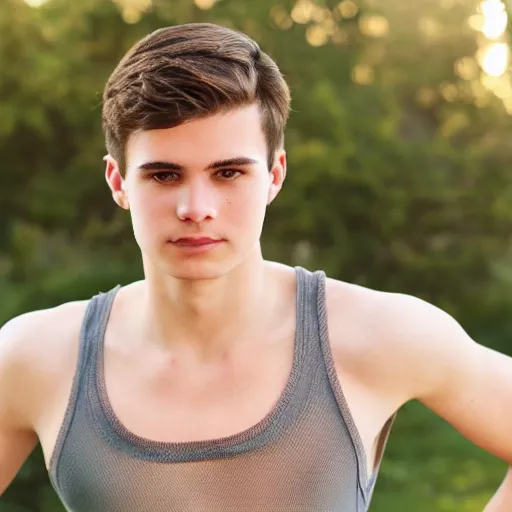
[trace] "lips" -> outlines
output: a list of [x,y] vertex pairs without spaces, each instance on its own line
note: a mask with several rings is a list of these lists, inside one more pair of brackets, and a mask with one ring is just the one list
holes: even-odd
[[197,247],[219,243],[221,240],[209,238],[209,237],[184,237],[172,242],[176,245],[186,247]]

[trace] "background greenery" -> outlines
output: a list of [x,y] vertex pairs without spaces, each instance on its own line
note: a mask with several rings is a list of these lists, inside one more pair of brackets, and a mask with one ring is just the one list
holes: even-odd
[[[255,38],[277,60],[292,89],[294,110],[287,133],[290,172],[284,191],[269,210],[263,242],[265,257],[325,270],[330,276],[375,288],[419,295],[452,313],[478,341],[511,355],[512,208],[511,139],[512,87],[503,56],[507,32],[500,29],[499,0],[421,0],[407,1],[213,0],[1,0],[0,5],[0,275],[0,324],[19,313],[91,296],[97,292],[142,277],[140,260],[127,215],[113,205],[103,178],[104,145],[100,128],[101,92],[107,77],[128,47],[145,34],[161,26],[194,21],[211,21],[241,29]],[[404,406],[393,429],[371,511],[481,511],[504,476],[505,464],[480,451],[418,403]],[[0,512],[55,512],[63,510],[48,482],[41,454],[37,449],[0,501]]]

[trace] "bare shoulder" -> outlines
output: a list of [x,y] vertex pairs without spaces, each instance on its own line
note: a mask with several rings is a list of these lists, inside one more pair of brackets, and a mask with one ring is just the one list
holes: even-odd
[[7,358],[12,362],[16,361],[25,364],[36,365],[47,364],[49,360],[57,359],[52,350],[70,348],[69,340],[77,335],[80,328],[88,301],[77,301],[63,304],[53,308],[26,313],[16,317],[6,323],[0,330],[0,345],[1,361]]
[[13,422],[35,430],[39,421],[41,421],[48,403],[59,391],[60,383],[68,381],[68,373],[73,375],[78,355],[78,344],[80,328],[88,301],[78,301],[64,304],[54,308],[27,313],[14,318],[5,324],[0,330],[0,407],[8,410]]
[[456,322],[449,314],[432,304],[412,295],[380,291],[349,283],[333,279],[326,278],[326,296],[328,308],[336,315],[342,315],[346,314],[355,315],[360,320],[364,320],[364,325],[372,332],[375,328],[380,332],[385,331],[395,338],[397,334],[406,333],[413,331],[424,332],[426,327],[432,327],[431,322],[442,328],[450,326],[455,326]]
[[[332,279],[326,279],[326,297],[328,316],[329,338],[334,360],[338,366],[363,385],[373,389],[380,389],[395,400],[398,406],[421,395],[425,390],[434,385],[434,380],[444,375],[439,369],[438,362],[454,360],[460,351],[456,344],[473,343],[459,325],[448,313],[421,299],[410,295],[379,291]],[[454,356],[450,360],[450,350]]]

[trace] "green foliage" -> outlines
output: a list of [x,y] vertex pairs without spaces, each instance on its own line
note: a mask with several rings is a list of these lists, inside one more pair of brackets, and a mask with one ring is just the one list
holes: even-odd
[[[356,16],[342,18],[335,2],[316,0],[316,18],[304,24],[294,23],[288,14],[297,6],[292,0],[220,1],[210,10],[199,10],[191,0],[154,1],[145,13],[125,9],[141,2],[94,0],[51,0],[36,10],[20,0],[3,0],[0,4],[0,150],[4,161],[0,179],[0,323],[20,313],[77,299],[141,277],[140,258],[127,215],[115,208],[102,178],[101,92],[107,77],[128,47],[148,32],[165,25],[195,21],[212,21],[240,29],[252,36],[276,59],[291,86],[294,110],[287,133],[289,170],[286,187],[269,210],[262,244],[267,258],[323,269],[333,277],[375,288],[418,295],[453,313],[479,341],[511,354],[512,300],[508,291],[511,282],[512,178],[507,164],[510,160],[510,119],[500,100],[457,76],[455,62],[476,52],[477,39],[464,22],[477,4],[452,2],[452,8],[441,8],[436,0],[421,0],[423,26],[437,26],[436,36],[425,36],[418,28],[416,2],[412,10],[400,0],[359,2]],[[380,512],[400,510],[480,511],[504,475],[504,464],[482,452],[417,403],[405,406],[394,428],[371,509]],[[0,502],[0,512],[56,512],[62,509],[47,480],[41,453],[35,452]],[[364,31],[364,16],[386,16],[390,30],[376,38]],[[330,35],[319,48],[311,44],[324,28]],[[325,9],[334,14],[330,25],[325,22]]]

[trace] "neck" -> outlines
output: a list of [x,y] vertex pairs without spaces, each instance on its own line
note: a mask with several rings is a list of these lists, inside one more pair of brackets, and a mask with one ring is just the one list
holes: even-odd
[[262,318],[268,318],[277,297],[277,287],[270,275],[269,264],[265,262],[259,253],[219,278],[206,280],[183,280],[172,278],[152,278],[148,275],[144,283],[143,304],[141,309],[143,338],[159,345],[166,349],[173,349],[192,353],[201,358],[209,358],[224,354],[240,341],[245,340],[262,326]]

